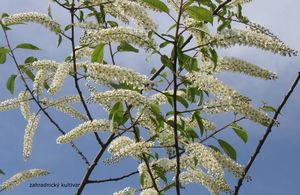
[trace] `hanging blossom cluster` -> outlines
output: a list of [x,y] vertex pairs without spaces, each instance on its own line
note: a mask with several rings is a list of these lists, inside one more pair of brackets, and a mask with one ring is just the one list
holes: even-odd
[[192,143],[186,146],[187,154],[181,158],[182,167],[186,169],[180,174],[180,178],[181,182],[186,184],[191,183],[199,183],[207,187],[211,194],[217,195],[221,192],[229,192],[230,188],[226,182],[224,175],[224,168],[233,173],[233,175],[237,177],[241,177],[244,172],[244,168],[243,167],[227,157],[199,143]]
[[110,146],[108,148],[108,152],[111,153],[112,157],[111,161],[114,162],[118,161],[119,159],[131,156],[137,159],[141,159],[142,155],[144,154],[148,154],[150,153],[150,149],[154,144],[154,142],[147,142],[142,139],[140,141],[136,142],[131,139],[128,137],[124,136],[120,136],[111,142]]
[[156,30],[157,28],[156,24],[155,24],[147,13],[143,8],[138,2],[122,0],[116,0],[115,2],[117,10],[115,11],[119,11],[119,13],[125,16],[130,17],[138,24],[138,26],[142,27],[147,31],[152,30]]
[[107,120],[100,119],[96,119],[94,120],[85,122],[81,124],[64,135],[61,136],[57,138],[56,142],[59,144],[62,144],[69,143],[75,139],[84,135],[88,133],[95,132],[100,131],[98,130],[107,131],[110,127],[110,122]]
[[61,63],[63,64],[59,64],[55,73],[53,79],[52,83],[49,89],[48,88],[48,93],[52,94],[53,95],[57,93],[59,89],[63,86],[65,78],[66,78],[70,70],[70,65],[66,63]]
[[127,68],[121,67],[115,65],[92,63],[87,66],[87,70],[88,80],[92,80],[102,84],[103,83],[109,83],[113,82],[124,83],[131,85],[135,88],[140,90],[143,89],[148,89],[150,88],[152,84],[150,80],[144,75],[142,75],[133,70]]
[[24,160],[27,160],[31,154],[32,150],[32,148],[33,138],[36,130],[39,123],[40,117],[41,116],[34,113],[29,117],[28,122],[28,123],[25,129],[24,137],[23,152],[23,156]]
[[28,22],[32,22],[40,24],[48,28],[52,31],[56,33],[57,33],[61,32],[60,27],[60,25],[52,19],[52,18],[45,14],[36,12],[29,12],[27,13],[22,13],[14,14],[10,16],[3,19],[2,23],[5,25],[9,25],[20,24]]
[[90,30],[85,33],[80,39],[80,45],[84,46],[86,45],[95,46],[100,43],[104,43],[107,44],[111,42],[126,42],[134,44],[139,46],[147,50],[156,48],[155,47],[155,41],[147,36],[147,34],[145,31],[129,27],[113,27],[115,28],[111,28],[96,30]]
[[80,100],[79,94],[78,96],[68,96],[54,100],[49,100],[45,98],[41,100],[41,103],[46,107],[54,107],[54,108],[63,112],[74,118],[78,119],[82,121],[88,121],[89,119],[87,115],[83,114],[74,108],[70,105],[68,105],[72,103],[79,102]]
[[140,94],[139,92],[130,90],[122,89],[118,89],[116,90],[112,90],[101,93],[92,93],[90,99],[91,102],[95,103],[99,103],[105,107],[106,109],[110,109],[114,104],[115,103],[125,101],[130,105],[132,105],[136,107],[143,108],[147,107],[149,104],[147,98]]
[[252,106],[247,102],[243,101],[240,101],[236,99],[216,99],[218,100],[214,100],[208,101],[204,103],[204,107],[202,111],[209,114],[215,114],[227,112],[232,112],[243,115],[247,118],[253,121],[261,124],[265,126],[267,126],[271,121],[271,120],[267,115],[267,114],[261,112]]
[[50,173],[46,171],[41,169],[29,169],[31,170],[26,170],[16,174],[0,185],[0,189],[3,190],[7,191],[16,186],[29,179],[36,177],[45,176],[49,174]]
[[208,66],[203,66],[201,70],[203,72],[221,72],[226,71],[233,72],[237,72],[246,74],[250,76],[261,78],[267,80],[274,80],[278,78],[276,74],[276,73],[270,71],[253,64],[236,58],[230,57],[225,57],[223,58],[219,58],[218,60],[218,64],[215,68],[213,64],[212,64]]
[[204,72],[193,72],[191,73],[187,73],[186,78],[191,84],[192,87],[197,87],[201,89],[202,90],[208,91],[223,99],[231,99],[233,98],[238,99],[242,99],[246,100],[249,99],[245,97],[238,94],[235,90],[224,85],[223,83],[213,76]]
[[298,52],[293,49],[292,49],[286,44],[277,39],[275,39],[267,35],[258,32],[239,29],[226,29],[216,34],[213,38],[217,45],[218,46],[225,47],[225,48],[237,45],[256,47],[265,50],[270,51],[276,54],[279,54],[285,56],[296,56]]

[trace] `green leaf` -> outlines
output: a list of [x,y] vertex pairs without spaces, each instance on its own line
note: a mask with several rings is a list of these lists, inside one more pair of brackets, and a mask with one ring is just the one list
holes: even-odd
[[169,9],[168,6],[161,1],[159,0],[141,0],[144,2],[148,5],[154,9],[167,13],[169,13]]
[[15,78],[16,80],[17,75],[11,75],[8,79],[6,85],[7,89],[9,90],[11,94],[14,94]]
[[118,23],[114,21],[107,21],[108,24],[112,27],[118,27]]
[[6,61],[6,57],[7,53],[11,52],[10,51],[8,48],[0,47],[0,64],[4,64]]
[[41,49],[34,45],[29,43],[22,43],[18,45],[17,44],[16,48],[24,49],[37,50],[41,50]]
[[180,96],[176,96],[176,100],[180,103],[186,108],[190,107],[189,106],[188,102],[185,100],[186,99]]
[[5,175],[5,174],[2,170],[1,168],[0,170],[0,174]]
[[198,111],[196,112],[194,112],[192,118],[195,118],[197,123],[200,130],[201,135],[203,135],[204,131],[205,131],[203,123],[203,120],[200,115]]
[[34,74],[30,71],[32,70],[28,69],[25,65],[19,65],[20,69],[29,77],[27,78],[30,78],[33,82],[35,77]]
[[62,41],[62,36],[59,34],[58,36],[57,47],[57,49],[60,45]]
[[103,61],[104,56],[104,52],[105,44],[101,43],[97,45],[93,52],[91,57],[91,61],[94,62],[102,63]]
[[32,56],[31,56],[27,58],[26,58],[24,62],[26,64],[30,64],[38,60],[38,59]]
[[186,8],[186,10],[189,16],[194,19],[200,21],[205,21],[210,23],[213,24],[213,15],[211,11],[207,9],[201,7],[195,6],[190,6]]
[[274,107],[270,106],[264,106],[260,108],[262,110],[266,112],[276,113],[275,112],[277,111]]
[[207,145],[214,150],[214,151],[222,153],[219,148],[213,145]]
[[121,42],[121,43],[117,48],[118,51],[121,52],[133,52],[138,53],[139,51],[139,50],[128,43],[126,42]]
[[228,156],[234,160],[236,160],[236,152],[234,148],[227,142],[221,139],[218,139],[218,142],[221,147]]
[[248,139],[248,135],[247,133],[242,127],[235,123],[231,124],[233,125],[230,125],[233,130],[237,135],[239,137],[246,143]]
[[164,55],[162,56],[161,57],[161,61],[163,64],[164,65],[169,68],[169,69],[173,71],[173,67],[174,69],[172,61],[165,55]]

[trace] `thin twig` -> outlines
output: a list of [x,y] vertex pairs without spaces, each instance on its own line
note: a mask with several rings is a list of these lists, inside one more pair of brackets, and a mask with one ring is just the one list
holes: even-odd
[[281,111],[286,104],[289,98],[293,92],[297,85],[300,79],[300,72],[298,72],[298,75],[291,87],[280,104],[273,116],[272,120],[265,131],[264,135],[263,135],[258,144],[253,154],[250,159],[245,168],[244,174],[242,176],[238,181],[233,195],[238,195],[239,190],[243,183],[243,181],[249,170],[255,160],[261,149],[268,137],[271,132],[272,129],[277,120],[278,117],[281,112]]
[[89,180],[88,183],[103,183],[107,182],[116,181],[122,180],[129,177],[133,175],[135,175],[139,173],[138,171],[135,171],[130,173],[119,177],[106,179],[98,180]]

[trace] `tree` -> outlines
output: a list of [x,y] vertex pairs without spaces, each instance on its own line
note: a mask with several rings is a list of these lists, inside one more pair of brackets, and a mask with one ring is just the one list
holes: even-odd
[[[31,155],[33,138],[41,116],[48,118],[61,134],[55,141],[59,144],[69,144],[88,167],[75,194],[81,194],[87,185],[122,180],[139,173],[140,187],[122,189],[114,194],[134,194],[136,190],[142,194],[162,194],[174,189],[178,195],[188,183],[198,183],[206,187],[213,194],[232,191],[225,178],[225,169],[239,180],[233,193],[237,194],[248,171],[277,120],[278,115],[299,81],[299,75],[281,105],[276,109],[268,105],[263,105],[258,109],[251,105],[250,99],[222,83],[217,77],[218,73],[227,71],[241,73],[267,80],[273,80],[277,78],[276,74],[246,61],[233,57],[220,57],[218,48],[226,48],[238,45],[254,47],[284,56],[295,56],[297,52],[290,48],[266,28],[250,21],[242,12],[242,5],[251,1],[242,0],[212,1],[188,1],[132,0],[56,1],[52,3],[60,6],[70,17],[65,28],[52,17],[51,6],[47,15],[33,12],[10,15],[2,13],[1,24],[6,43],[0,50],[0,62],[5,64],[7,56],[11,57],[16,67],[16,73],[10,76],[7,82],[7,88],[13,94],[16,79],[21,79],[23,86],[17,97],[0,102],[0,111],[19,109],[27,122],[24,135],[23,158],[28,161]],[[8,36],[10,31],[15,25],[30,22],[41,24],[57,35],[59,47],[64,40],[70,45],[70,55],[62,62],[38,59],[34,57],[26,57],[23,64],[19,64],[15,51],[23,49],[40,50],[40,48],[30,43],[23,43],[13,46]],[[218,137],[219,133],[230,127],[245,142],[247,142],[247,132],[239,123],[245,120],[250,120],[266,127],[266,133],[259,143],[249,163],[243,166],[235,162],[237,154],[229,140]],[[149,75],[143,75],[132,69],[123,67],[121,62],[115,62],[121,52],[131,52],[130,56],[135,56],[144,49],[151,59],[159,59],[161,64],[158,68],[153,68]],[[107,165],[118,163],[123,169],[122,160],[130,156],[139,163],[137,170],[118,177],[100,180],[90,177],[102,160]],[[1,185],[2,190],[7,190],[32,177],[48,175],[48,171],[41,169],[29,169],[16,174]],[[93,135],[100,148],[91,162],[77,145],[77,140]],[[77,126],[68,131],[56,121],[50,113],[50,108],[64,113],[78,120]],[[232,118],[224,127],[216,127],[211,116],[220,113],[231,113]],[[158,29],[156,20],[148,12],[153,12],[172,21],[169,27],[162,31]],[[234,29],[234,23],[239,23],[249,29]],[[263,111],[274,112],[274,117],[268,117]],[[67,78],[72,80],[68,88],[64,87]],[[97,110],[107,111],[99,117]],[[73,94],[68,93],[71,85]],[[103,159],[106,154],[110,154],[109,158]]]

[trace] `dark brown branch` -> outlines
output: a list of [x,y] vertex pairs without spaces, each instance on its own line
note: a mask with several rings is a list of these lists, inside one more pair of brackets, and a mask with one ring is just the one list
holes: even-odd
[[[75,86],[78,93],[83,106],[86,113],[89,119],[90,120],[92,121],[93,119],[85,101],[81,90],[78,82],[77,71],[76,56],[75,35],[74,20],[75,12],[74,5],[74,1],[72,1],[72,6],[70,10],[71,20],[72,25],[71,30],[71,37],[72,49],[73,61],[74,79]],[[96,139],[101,146],[103,146],[104,145],[97,132],[94,132]]]
[[115,134],[111,134],[110,136],[101,148],[98,153],[95,157],[91,164],[88,168],[77,190],[76,195],[80,195],[82,192],[84,188],[89,182],[89,178],[94,169],[97,165],[100,159],[106,150],[109,145],[114,139]]
[[133,171],[135,172],[132,172],[128,174],[124,175],[120,177],[106,179],[100,180],[89,180],[88,183],[103,183],[107,182],[118,181],[129,177],[133,175],[135,175],[139,173],[138,171]]
[[173,98],[174,106],[173,104],[174,120],[174,125],[173,129],[174,133],[174,137],[175,145],[174,143],[176,158],[176,170],[175,179],[176,195],[180,195],[180,180],[179,178],[181,170],[180,164],[180,160],[179,141],[177,125],[177,89],[178,91],[177,84],[177,65],[178,51],[179,31],[179,26],[183,10],[183,0],[181,0],[180,3],[177,21],[176,24],[176,28],[174,46],[174,51],[173,78]]
[[232,1],[233,0],[227,0],[225,1],[218,6],[213,12],[213,15],[217,15],[221,9],[225,7],[226,5]]
[[239,179],[237,184],[235,188],[234,195],[238,195],[239,190],[243,183],[243,181],[249,170],[255,160],[261,149],[268,137],[271,132],[272,129],[277,120],[278,117],[281,112],[281,111],[286,104],[289,98],[293,92],[297,85],[300,79],[300,72],[298,72],[298,75],[288,92],[285,96],[284,98],[277,109],[272,119],[272,120],[265,131],[264,135],[263,135],[258,144],[254,152],[246,166],[245,169],[244,173],[240,179]]

